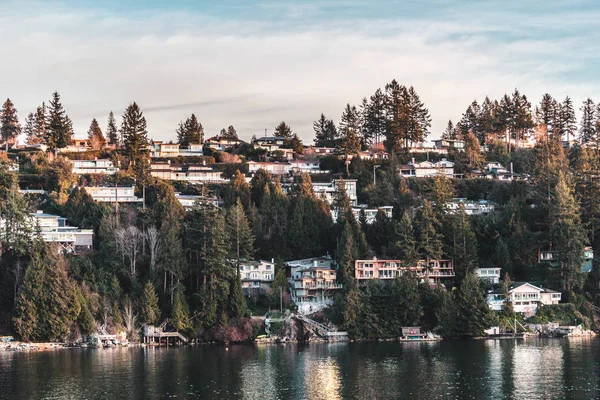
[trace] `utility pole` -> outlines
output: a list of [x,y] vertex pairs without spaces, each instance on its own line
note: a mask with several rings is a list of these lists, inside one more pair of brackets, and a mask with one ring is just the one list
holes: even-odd
[[280,287],[280,313],[282,313],[282,287]]
[[376,186],[376,169],[380,167],[380,165],[373,165],[373,185]]

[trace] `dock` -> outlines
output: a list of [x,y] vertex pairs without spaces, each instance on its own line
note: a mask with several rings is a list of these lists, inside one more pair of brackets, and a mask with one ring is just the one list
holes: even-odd
[[147,344],[155,345],[159,345],[163,344],[163,340],[164,338],[164,343],[167,347],[171,344],[178,344],[187,343],[188,339],[179,332],[170,332],[164,331],[164,327],[162,326],[159,327],[146,325],[143,329],[143,342]]

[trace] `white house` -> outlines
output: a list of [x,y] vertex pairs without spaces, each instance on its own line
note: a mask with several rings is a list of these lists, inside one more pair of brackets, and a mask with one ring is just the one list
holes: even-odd
[[[332,204],[335,197],[335,193],[337,188],[337,183],[342,180],[334,179],[332,182],[328,183],[313,182],[313,189],[316,195],[323,198],[330,204]],[[352,204],[353,205],[357,205],[357,179],[344,179],[343,181],[346,192]]]
[[[392,218],[393,206],[383,206],[375,208],[369,208],[365,205],[360,205],[352,207],[352,211],[356,221],[360,221],[361,212],[364,212],[366,219],[366,223],[370,224],[374,223],[376,219],[376,215],[381,211],[384,213],[387,218]],[[333,221],[336,221],[338,216],[337,214],[337,210],[333,209],[331,211]]]
[[454,163],[443,158],[441,161],[437,162],[427,161],[419,162],[411,161],[408,165],[399,167],[399,172],[402,177],[433,177],[439,175],[443,175],[449,177],[453,177],[454,173]]
[[102,202],[108,202],[131,203],[142,202],[144,199],[135,196],[135,186],[87,186],[83,188],[92,196],[95,201]]
[[219,199],[216,197],[207,197],[199,195],[184,195],[178,192],[175,192],[175,197],[186,210],[191,208],[198,202],[205,204],[205,203],[210,204],[214,207],[219,207],[220,203]]
[[186,147],[182,147],[177,143],[165,143],[161,141],[152,141],[150,145],[150,156],[153,158],[171,158],[181,156],[203,156],[203,144],[190,144]]
[[246,291],[250,289],[257,289],[263,291],[267,291],[271,289],[275,276],[275,267],[274,260],[269,261],[261,260],[256,261],[244,262],[240,263],[240,276],[242,284],[242,288]]
[[[549,305],[558,304],[561,299],[561,293],[552,290],[541,288],[525,282],[526,283],[515,283],[510,286],[509,291],[509,300],[512,304],[515,312],[523,313],[526,316],[530,316],[535,315],[540,304]],[[490,309],[497,311],[503,310],[505,303],[504,291],[502,287],[488,292],[487,297],[487,301]]]
[[93,242],[93,229],[80,229],[76,227],[67,226],[66,218],[55,215],[42,213],[44,212],[39,210],[31,215],[33,229],[39,228],[43,241],[50,243],[58,243],[60,247],[60,252],[71,253],[75,253],[83,249],[88,250],[92,248]]
[[249,173],[254,173],[261,169],[262,169],[268,172],[272,175],[286,175],[290,173],[292,166],[289,162],[262,162],[251,161],[247,162]]
[[332,300],[335,293],[342,289],[342,285],[337,282],[337,274],[333,260],[328,256],[289,261],[284,264],[290,268],[290,276],[289,280],[291,289],[292,298],[299,308],[299,312],[304,313],[316,310],[328,305],[332,304]]
[[289,162],[291,166],[291,172],[297,174],[305,173],[314,174],[328,173],[331,171],[321,170],[320,167],[320,163],[318,159],[316,160],[293,160]]
[[211,167],[204,164],[179,164],[171,163],[170,160],[165,162],[153,162],[151,165],[151,176],[167,180],[176,181],[184,181],[192,183],[203,183],[207,182],[214,183],[223,183],[228,181],[222,177],[221,171],[216,170]]
[[110,159],[96,159],[92,160],[72,160],[73,169],[73,173],[80,174],[102,174],[111,175],[115,174],[118,170]]
[[478,277],[482,280],[490,284],[498,284],[500,280],[501,274],[501,268],[477,268],[475,272]]
[[495,204],[490,202],[486,200],[477,200],[479,201],[468,200],[464,198],[456,198],[446,204],[446,209],[451,213],[456,213],[460,209],[460,205],[463,204],[465,208],[465,213],[468,215],[478,215],[487,214],[495,210]]
[[240,145],[245,142],[238,139],[232,139],[215,136],[210,138],[205,141],[205,146],[211,149],[218,151],[223,151],[230,150]]

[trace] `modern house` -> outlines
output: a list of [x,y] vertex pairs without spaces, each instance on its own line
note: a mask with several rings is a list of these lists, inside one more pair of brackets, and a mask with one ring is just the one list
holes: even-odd
[[418,178],[425,177],[433,177],[439,175],[443,175],[449,177],[453,177],[454,173],[454,163],[444,159],[438,162],[426,161],[420,162],[416,162],[414,160],[407,165],[399,166],[399,172],[401,177],[414,177]]
[[[554,267],[558,267],[559,265],[557,252],[548,250],[540,250],[538,253],[538,263],[545,262],[550,264]],[[592,264],[594,256],[592,247],[588,246],[584,248],[584,256],[585,260],[581,267],[581,271],[587,273],[592,270]]]
[[240,276],[242,284],[242,288],[246,293],[252,289],[262,292],[267,292],[271,289],[275,276],[275,267],[274,260],[269,261],[261,260],[256,261],[244,262],[240,263]]
[[449,213],[456,213],[460,209],[460,205],[463,204],[465,208],[465,213],[468,215],[478,215],[487,214],[495,210],[495,204],[490,202],[486,200],[480,200],[476,201],[472,200],[468,200],[464,198],[456,198],[446,204],[446,208]]
[[330,305],[336,292],[342,289],[342,285],[337,282],[337,275],[334,262],[329,255],[320,257],[289,261],[285,263],[286,267],[290,269],[290,276],[289,280],[291,289],[292,298],[299,308],[300,312],[305,312],[314,311],[325,306]]
[[218,136],[213,136],[205,141],[205,146],[213,150],[220,151],[225,151],[230,150],[240,145],[245,142],[238,139],[220,137]]
[[110,159],[95,159],[93,160],[72,160],[73,172],[80,175],[85,174],[97,174],[114,175],[118,170]]
[[[334,179],[331,183],[327,183],[313,182],[313,189],[316,195],[323,198],[330,204],[332,204],[334,199],[337,188],[337,183],[341,180]],[[352,204],[353,205],[357,205],[357,179],[344,179],[343,181],[346,192]]]
[[256,148],[264,149],[268,152],[272,152],[280,149],[284,145],[285,141],[285,137],[267,136],[252,139],[251,144]]
[[316,174],[329,173],[330,171],[320,169],[320,163],[318,159],[313,160],[293,160],[289,162],[291,166],[291,172],[294,174],[299,174],[303,173]]
[[395,279],[408,272],[413,272],[422,283],[428,278],[432,282],[436,284],[452,283],[455,276],[454,266],[452,260],[430,260],[428,267],[426,260],[420,260],[413,264],[409,265],[404,260],[388,260],[374,258],[370,260],[355,260],[355,279],[360,282],[364,282],[374,279],[382,281]]
[[221,205],[221,201],[216,197],[208,197],[200,195],[185,195],[175,191],[175,196],[182,206],[187,210],[195,206],[196,203],[209,204],[216,208]]
[[[526,282],[521,283],[513,283],[508,290],[509,296],[509,300],[512,304],[515,312],[523,313],[526,316],[531,316],[536,314],[539,305],[549,305],[558,304],[561,299],[561,293],[551,290],[538,287]],[[505,305],[504,288],[499,288],[494,290],[489,291],[487,295],[487,301],[490,309],[497,311],[501,311]]]
[[329,155],[335,153],[335,148],[333,147],[320,147],[309,145],[308,146],[304,146],[304,154],[315,154],[321,156]]
[[135,196],[135,186],[87,186],[83,188],[92,196],[95,201],[102,202],[106,202],[133,203],[142,202],[144,199]]
[[66,218],[55,215],[43,213],[43,211],[39,210],[31,214],[32,226],[34,230],[39,228],[43,241],[50,243],[58,243],[60,252],[69,253],[75,253],[91,249],[93,244],[93,229],[80,229],[76,227],[68,226]]
[[[375,208],[368,208],[367,205],[360,205],[352,207],[352,211],[356,221],[360,221],[361,215],[364,212],[366,219],[366,224],[371,224],[375,222],[377,214],[381,211],[384,213],[387,218],[392,218],[393,206],[383,206]],[[331,212],[333,220],[336,221],[338,216],[337,214],[337,210],[333,209],[332,208]]]
[[292,165],[288,162],[263,162],[249,161],[247,162],[249,173],[254,173],[261,169],[262,169],[268,172],[272,175],[277,175],[279,176],[284,175],[288,175],[292,169]]
[[498,284],[500,280],[501,276],[501,268],[477,268],[475,272],[478,277],[483,281],[489,284]]
[[177,143],[165,143],[161,141],[152,141],[150,145],[150,156],[153,158],[171,158],[181,156],[203,156],[203,144],[189,144],[188,147],[182,147]]
[[464,151],[465,147],[465,143],[463,140],[445,139],[434,140],[434,145],[435,149],[439,150],[440,149],[446,149],[444,150],[453,149],[459,151]]
[[223,183],[228,181],[222,177],[221,171],[216,170],[211,167],[204,164],[177,164],[167,161],[165,162],[153,162],[151,165],[151,175],[158,178],[173,181],[184,181],[192,183]]

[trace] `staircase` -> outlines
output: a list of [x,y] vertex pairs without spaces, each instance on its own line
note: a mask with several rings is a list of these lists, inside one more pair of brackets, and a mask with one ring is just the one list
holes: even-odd
[[347,333],[345,332],[340,332],[335,329],[328,327],[309,318],[301,314],[299,314],[294,317],[299,320],[312,331],[319,336],[323,338],[328,341],[344,341],[348,340]]

